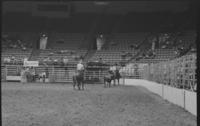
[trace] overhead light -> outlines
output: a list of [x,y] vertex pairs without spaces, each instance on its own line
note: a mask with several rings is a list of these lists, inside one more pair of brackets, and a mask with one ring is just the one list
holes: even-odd
[[110,3],[108,2],[101,1],[97,1],[93,3],[96,5],[108,5]]

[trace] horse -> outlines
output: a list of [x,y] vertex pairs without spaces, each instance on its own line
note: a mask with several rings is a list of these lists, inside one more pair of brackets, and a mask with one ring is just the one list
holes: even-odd
[[73,76],[73,88],[75,89],[76,84],[78,88],[78,90],[81,90],[81,86],[83,91],[84,89],[84,71],[76,71],[74,75]]
[[[112,85],[116,86],[116,78],[119,86],[119,81],[121,77],[120,72],[119,74],[119,70],[115,70],[114,72],[112,71],[110,71],[111,76],[110,77],[106,77],[105,75],[104,80],[104,85],[106,80],[106,83],[107,81],[110,87],[112,81],[113,79],[114,84]],[[108,76],[108,75],[107,74],[107,76]]]
[[114,85],[115,83],[116,78],[118,82],[118,86],[119,85],[119,81],[121,77],[119,70],[116,70],[114,74]]
[[107,87],[111,87],[111,81],[114,80],[114,73],[111,71],[110,70],[108,74],[104,76],[104,87],[106,88]]

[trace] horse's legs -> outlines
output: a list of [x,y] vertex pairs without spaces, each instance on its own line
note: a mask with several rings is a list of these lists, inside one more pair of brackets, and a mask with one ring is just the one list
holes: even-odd
[[117,78],[118,84],[119,86],[119,78]]
[[73,89],[75,89],[76,81],[74,77],[73,78]]
[[114,78],[113,80],[114,86],[116,86],[116,82]]
[[77,85],[75,83],[77,82],[73,82],[73,89],[75,89],[75,85]]
[[110,89],[111,85],[111,82],[108,82],[108,86]]
[[107,83],[105,77],[104,80],[104,88],[108,87],[106,85]]
[[84,83],[82,81],[82,90],[84,90]]
[[81,84],[82,83],[78,82],[78,90],[81,90],[80,86]]
[[82,81],[81,85],[82,83],[82,90],[84,90],[84,81]]

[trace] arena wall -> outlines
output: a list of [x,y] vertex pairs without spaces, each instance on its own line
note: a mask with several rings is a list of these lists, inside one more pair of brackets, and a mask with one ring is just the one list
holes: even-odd
[[174,104],[175,104],[183,108],[184,108],[185,105],[184,100],[184,92],[186,92],[182,89],[179,89],[172,87],[164,85],[162,86],[164,87],[163,90],[164,88],[163,92],[164,96],[163,94],[163,98],[173,103]]
[[130,79],[125,79],[125,85],[142,86],[146,88],[150,91],[160,96],[164,99],[170,102],[183,108],[194,115],[197,116],[197,99],[196,92],[188,91],[189,90],[180,89],[168,86],[162,84],[154,83],[156,82],[151,82],[146,80]]
[[197,115],[197,94],[194,92],[189,91],[185,91],[185,109],[192,113],[192,114]]
[[156,94],[157,94],[162,97],[163,96],[162,92],[163,93],[162,85],[161,84],[157,84],[157,85],[153,82],[148,81],[144,80],[134,79],[125,79],[125,85],[130,85],[141,86],[145,87],[150,91]]

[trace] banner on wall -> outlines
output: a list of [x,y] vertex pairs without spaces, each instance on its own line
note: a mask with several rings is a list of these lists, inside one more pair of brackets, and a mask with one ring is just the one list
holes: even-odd
[[39,66],[39,62],[37,61],[24,61],[24,66],[27,67],[38,67]]
[[9,81],[20,81],[21,80],[21,76],[6,76],[6,80]]

